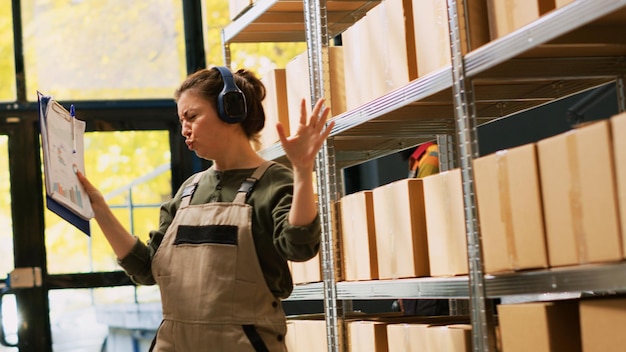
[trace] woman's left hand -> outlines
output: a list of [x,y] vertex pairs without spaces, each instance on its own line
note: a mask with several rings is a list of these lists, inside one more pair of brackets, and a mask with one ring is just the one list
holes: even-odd
[[313,171],[315,164],[315,159],[324,141],[329,136],[335,121],[331,121],[326,127],[325,123],[330,112],[329,107],[323,107],[325,99],[321,98],[316,103],[312,111],[310,116],[307,117],[307,109],[305,99],[301,99],[301,114],[298,128],[295,134],[287,137],[286,132],[283,125],[279,123],[277,129],[281,144],[294,169],[308,170]]

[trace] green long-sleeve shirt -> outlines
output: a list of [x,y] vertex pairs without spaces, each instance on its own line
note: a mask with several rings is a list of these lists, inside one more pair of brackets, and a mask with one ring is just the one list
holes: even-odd
[[[292,292],[293,284],[287,261],[305,261],[316,255],[319,249],[321,229],[319,216],[308,226],[293,226],[288,223],[288,216],[292,201],[293,189],[293,178],[291,170],[280,164],[274,164],[256,184],[247,201],[252,207],[252,231],[257,254],[267,285],[276,297],[286,298]],[[172,199],[161,206],[159,230],[150,231],[150,238],[146,245],[138,240],[130,253],[118,261],[135,283],[149,285],[156,284],[151,270],[151,260],[173,219],[180,205],[182,191],[191,181],[193,176],[186,180]],[[201,177],[190,204],[202,204],[210,202],[232,202],[243,181],[253,173],[255,169],[233,170],[219,172],[211,169]]]

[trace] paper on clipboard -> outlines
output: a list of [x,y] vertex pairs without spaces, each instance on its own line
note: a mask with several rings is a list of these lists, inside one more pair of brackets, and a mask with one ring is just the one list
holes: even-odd
[[61,105],[53,99],[38,92],[41,135],[42,139],[45,184],[48,208],[88,234],[89,230],[88,220],[94,217],[94,213],[87,195],[75,174],[77,169],[85,174],[84,161],[84,142],[85,122],[71,117],[69,112]]

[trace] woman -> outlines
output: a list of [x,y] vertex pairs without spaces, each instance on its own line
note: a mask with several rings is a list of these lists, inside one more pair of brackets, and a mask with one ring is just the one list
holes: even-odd
[[285,351],[284,336],[286,332],[285,316],[280,301],[290,295],[293,286],[286,260],[305,261],[316,255],[320,241],[320,223],[314,198],[312,174],[317,153],[332,129],[333,123],[325,124],[329,111],[321,98],[315,105],[309,118],[304,98],[301,102],[301,115],[297,133],[287,138],[283,125],[276,126],[282,146],[292,166],[291,170],[282,165],[264,160],[254,150],[251,144],[264,126],[265,117],[261,102],[265,96],[265,87],[250,71],[240,70],[234,74],[225,66],[201,70],[189,76],[175,92],[179,119],[187,147],[203,158],[214,162],[209,169],[192,176],[183,184],[172,199],[162,205],[159,229],[151,232],[147,245],[127,232],[111,212],[102,195],[82,174],[78,176],[90,198],[97,222],[113,249],[121,265],[135,282],[141,284],[158,284],[161,291],[163,319],[152,347],[152,351]]

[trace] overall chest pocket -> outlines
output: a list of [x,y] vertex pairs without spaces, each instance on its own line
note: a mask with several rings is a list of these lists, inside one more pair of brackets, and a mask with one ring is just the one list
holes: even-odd
[[189,244],[193,245],[204,244],[215,244],[232,245],[237,246],[238,242],[238,227],[234,225],[202,225],[198,226],[182,225],[177,228],[176,237],[174,241],[174,245],[184,245]]

